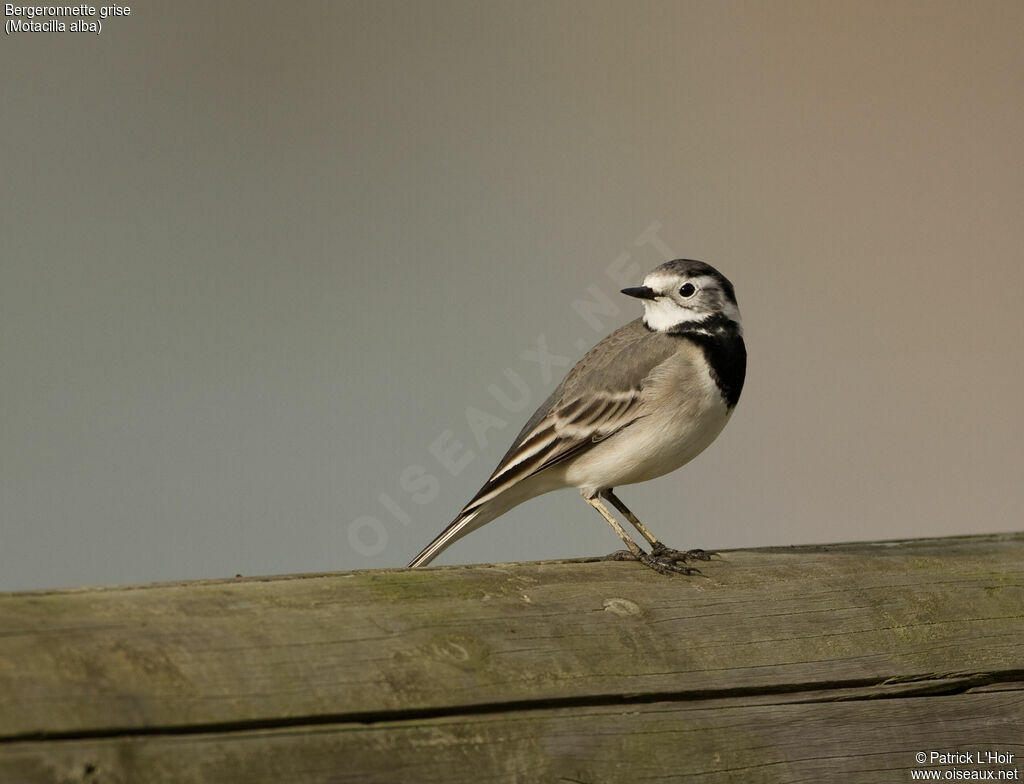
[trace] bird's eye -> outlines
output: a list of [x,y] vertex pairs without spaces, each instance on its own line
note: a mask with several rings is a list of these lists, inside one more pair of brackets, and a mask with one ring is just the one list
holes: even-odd
[[692,297],[696,291],[696,287],[691,283],[687,282],[680,288],[679,292],[682,297],[687,298]]

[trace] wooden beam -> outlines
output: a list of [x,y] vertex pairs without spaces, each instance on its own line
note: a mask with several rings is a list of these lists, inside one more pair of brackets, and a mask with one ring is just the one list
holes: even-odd
[[913,771],[955,769],[926,755],[959,751],[1000,755],[958,769],[1024,772],[1024,533],[975,537],[724,552],[697,577],[662,577],[634,563],[577,561],[377,571],[0,595],[0,782],[130,782],[663,781],[698,773],[701,781],[909,781]]

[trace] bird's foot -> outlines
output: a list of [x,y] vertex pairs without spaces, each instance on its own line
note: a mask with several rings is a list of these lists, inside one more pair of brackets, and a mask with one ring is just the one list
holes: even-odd
[[619,550],[603,556],[598,560],[607,561],[626,561],[637,560],[636,556],[628,550]]
[[693,560],[708,561],[712,560],[714,556],[719,555],[715,552],[698,549],[683,551],[668,547],[659,541],[656,541],[652,546],[651,555],[657,558],[662,558],[671,559],[684,562]]
[[658,542],[651,553],[641,552],[638,556],[627,550],[620,550],[605,556],[600,560],[622,561],[630,560],[639,562],[663,575],[669,575],[675,573],[686,575],[701,575],[701,571],[695,567],[687,566],[685,562],[689,559],[698,560],[710,560],[710,554],[702,550],[697,550],[685,552],[666,547]]
[[697,568],[688,566],[679,557],[664,555],[658,555],[643,553],[638,560],[646,566],[663,575],[668,575],[675,573],[686,575],[702,575],[701,570]]

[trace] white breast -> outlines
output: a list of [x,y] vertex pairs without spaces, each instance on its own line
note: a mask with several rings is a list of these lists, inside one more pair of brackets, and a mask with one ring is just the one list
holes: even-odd
[[673,471],[693,459],[711,444],[723,429],[731,414],[697,346],[681,352],[659,366],[646,382],[642,393],[644,401],[640,417],[630,425],[589,450],[567,466],[566,483],[580,488],[587,495],[602,489],[649,480]]

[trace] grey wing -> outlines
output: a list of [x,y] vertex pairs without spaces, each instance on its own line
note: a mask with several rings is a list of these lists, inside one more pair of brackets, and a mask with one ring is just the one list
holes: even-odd
[[678,350],[677,339],[663,334],[651,332],[637,319],[612,333],[600,342],[577,363],[553,393],[538,409],[524,427],[487,482],[466,506],[461,515],[471,511],[520,481],[578,454],[626,427],[641,416],[640,393],[651,371]]

